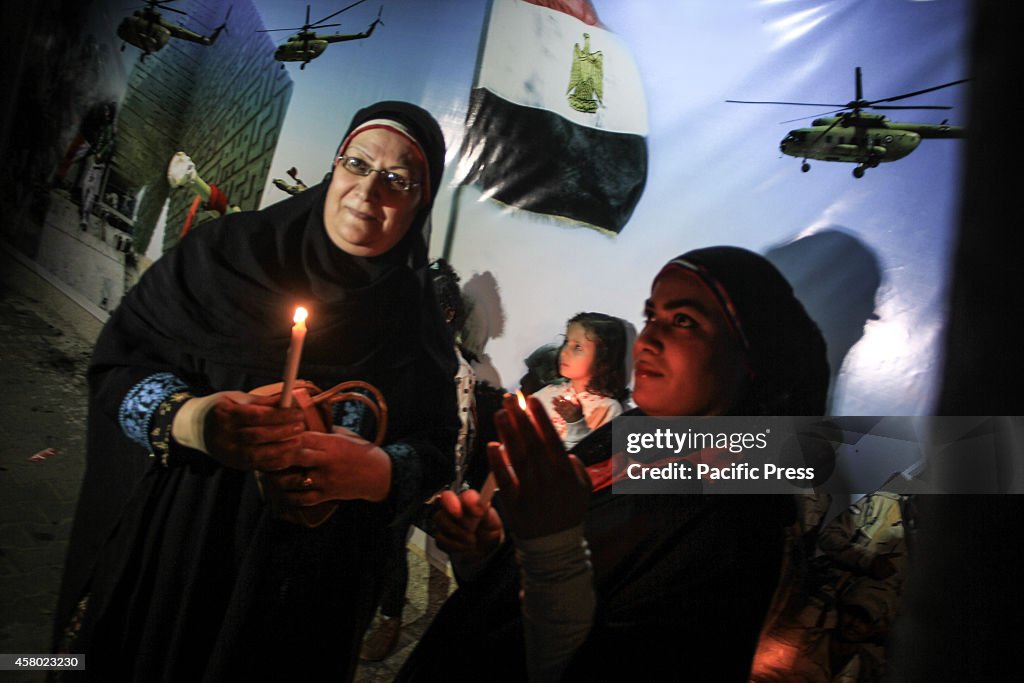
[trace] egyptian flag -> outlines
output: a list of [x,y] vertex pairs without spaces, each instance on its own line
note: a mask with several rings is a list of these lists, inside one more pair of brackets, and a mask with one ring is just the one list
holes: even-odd
[[472,92],[457,177],[460,182],[478,185],[487,197],[509,206],[618,234],[626,224],[644,189],[647,170],[647,119],[644,93],[634,61],[622,41],[602,26],[589,0],[493,0],[484,40],[478,80]]

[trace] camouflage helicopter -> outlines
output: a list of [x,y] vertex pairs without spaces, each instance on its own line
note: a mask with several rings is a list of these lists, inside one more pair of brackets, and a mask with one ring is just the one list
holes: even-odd
[[301,62],[300,69],[304,69],[306,64],[323,54],[329,44],[367,38],[371,36],[377,25],[383,23],[381,19],[382,5],[377,16],[365,32],[353,34],[318,35],[315,30],[329,27],[340,26],[340,23],[324,24],[330,19],[366,1],[358,0],[356,2],[315,22],[310,23],[310,5],[307,5],[305,24],[300,28],[264,29],[257,32],[288,31],[299,31],[275,50],[274,59],[281,62]]
[[944,110],[952,107],[937,105],[886,105],[881,103],[894,102],[963,83],[970,79],[963,79],[940,85],[895,96],[870,101],[863,99],[861,69],[855,68],[855,89],[856,99],[845,104],[832,104],[793,102],[726,100],[733,103],[794,105],[838,108],[812,121],[812,126],[790,131],[780,143],[780,149],[784,154],[804,159],[800,168],[804,173],[810,170],[809,159],[844,162],[857,164],[852,173],[857,178],[863,177],[866,169],[876,167],[881,163],[899,160],[907,156],[917,148],[922,139],[961,138],[967,133],[963,127],[947,125],[946,120],[939,124],[906,123],[891,121],[881,114],[865,113],[864,109],[892,110],[903,109],[923,109]]
[[[212,45],[222,31],[226,30],[227,20],[230,15],[230,7],[224,21],[210,36],[204,36],[164,20],[158,8],[185,15],[186,12],[166,5],[175,0],[146,0],[146,6],[123,19],[117,29],[117,34],[126,44],[130,44],[143,50],[142,60],[150,54],[163,48],[172,37],[185,40],[206,46]],[[126,49],[124,43],[120,50]]]

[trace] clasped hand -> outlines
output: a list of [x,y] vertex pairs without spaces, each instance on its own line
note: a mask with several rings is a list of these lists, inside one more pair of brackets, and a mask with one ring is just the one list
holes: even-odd
[[222,464],[233,469],[271,471],[284,469],[294,463],[300,444],[300,435],[306,430],[303,412],[298,407],[278,408],[279,397],[261,396],[235,391],[225,391],[198,400],[208,404],[209,408],[199,407],[204,412],[202,423],[205,451]]
[[502,444],[488,443],[488,459],[498,484],[503,513],[515,537],[526,539],[548,535],[581,524],[587,509],[591,487],[586,470],[575,456],[566,454],[563,444],[539,400],[533,397],[528,398],[526,412],[520,408],[515,397],[505,396],[503,410],[496,415],[495,422]]
[[386,497],[390,488],[391,460],[383,450],[349,431],[336,426],[331,433],[308,431],[302,409],[278,407],[279,397],[264,397],[238,392],[221,392],[214,400],[204,419],[205,445],[208,453],[227,467],[262,472],[264,485],[274,489],[273,495],[286,504],[296,506],[310,506],[329,500],[361,499],[379,501]]
[[[508,527],[517,538],[527,539],[551,534],[581,524],[586,513],[591,485],[586,470],[575,456],[567,454],[540,401],[532,397],[527,401],[527,411],[523,411],[513,396],[505,396],[503,409],[494,416],[501,443],[488,443],[488,458],[499,488],[498,494]],[[473,562],[487,557],[499,545],[501,534],[501,519],[495,511],[484,507],[477,492],[470,489],[457,496],[451,492],[442,493],[439,509],[435,515],[438,545],[447,552],[459,554],[464,561]]]
[[578,421],[583,418],[583,412],[580,404],[564,396],[555,396],[552,400],[552,406],[557,413],[568,423],[573,423]]

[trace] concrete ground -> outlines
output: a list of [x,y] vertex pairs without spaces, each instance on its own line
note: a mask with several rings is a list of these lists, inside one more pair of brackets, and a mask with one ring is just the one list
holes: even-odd
[[[48,652],[53,618],[69,533],[84,467],[85,424],[87,405],[84,375],[100,323],[31,270],[0,243],[0,464],[0,654],[40,654]],[[357,674],[357,681],[390,681],[453,586],[446,572],[426,561],[422,546],[413,544],[409,553],[410,578],[403,630],[395,654],[380,663],[363,663]],[[43,672],[0,672],[1,681],[43,681]]]

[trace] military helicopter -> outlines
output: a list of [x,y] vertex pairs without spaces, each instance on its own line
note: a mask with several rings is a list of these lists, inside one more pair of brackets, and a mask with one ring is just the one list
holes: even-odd
[[[117,34],[126,44],[130,44],[144,51],[141,60],[150,54],[163,48],[172,37],[181,39],[207,46],[212,45],[220,34],[226,28],[231,9],[229,9],[224,21],[210,36],[203,36],[178,25],[172,24],[164,20],[158,8],[185,15],[186,12],[166,5],[175,0],[146,0],[146,6],[123,19],[117,29]],[[124,43],[120,50],[126,49]]]
[[353,34],[316,35],[316,29],[339,26],[340,23],[324,24],[330,19],[366,1],[358,0],[356,2],[315,22],[310,23],[310,5],[307,4],[305,24],[300,28],[264,29],[257,32],[288,31],[299,31],[275,50],[274,59],[281,62],[302,62],[300,69],[304,69],[309,62],[323,54],[329,44],[367,38],[371,36],[377,25],[383,23],[381,19],[382,5],[376,18],[365,32]]
[[877,167],[880,163],[901,160],[915,150],[923,139],[964,137],[966,132],[963,127],[947,125],[945,120],[939,124],[904,123],[891,121],[881,114],[863,113],[864,109],[892,110],[903,109],[923,109],[944,110],[952,107],[937,105],[891,105],[879,104],[901,100],[963,83],[970,79],[964,79],[891,97],[868,101],[863,98],[861,67],[855,67],[855,100],[844,104],[824,104],[820,103],[726,100],[731,103],[795,105],[838,108],[812,121],[811,127],[791,130],[780,143],[780,149],[784,154],[803,159],[801,170],[807,173],[810,169],[809,159],[844,162],[858,164],[852,171],[855,178],[862,178],[866,169]]

